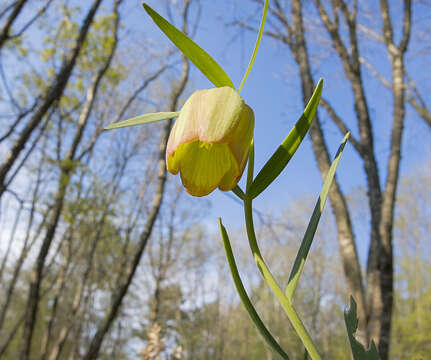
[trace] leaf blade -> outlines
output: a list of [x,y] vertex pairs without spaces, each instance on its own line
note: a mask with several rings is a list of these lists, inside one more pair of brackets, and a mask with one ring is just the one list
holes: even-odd
[[330,187],[332,183],[343,151],[350,134],[348,132],[343,139],[340,145],[326,177],[319,197],[314,209],[302,241],[296,257],[289,277],[288,284],[285,291],[287,298],[291,301],[293,300],[293,296],[295,291],[307,257],[322,213],[328,196]]
[[269,0],[265,0],[264,7],[264,9],[260,26],[257,39],[248,67],[246,71],[238,89],[238,93],[239,92],[241,91],[248,76],[251,71],[253,65],[256,57],[257,52],[259,48],[261,40],[263,33],[265,23],[269,4]]
[[219,64],[204,50],[186,35],[170,23],[149,6],[145,3],[142,3],[145,10],[155,23],[162,31],[183,53],[189,60],[193,62],[200,71],[217,87],[228,86],[235,89],[232,81]]
[[313,94],[300,118],[279,147],[273,154],[260,171],[254,180],[250,188],[250,194],[252,198],[256,197],[270,185],[283,170],[294,154],[304,138],[311,124],[317,109],[323,86],[323,80],[320,79],[315,89]]
[[274,351],[276,351],[284,360],[289,360],[288,356],[277,342],[273,337],[264,324],[257,313],[247,294],[240,277],[233,254],[228,235],[226,230],[222,223],[219,217],[219,225],[226,254],[228,261],[229,267],[237,290],[241,300],[249,315],[262,336]]
[[351,295],[350,300],[350,307],[344,311],[344,316],[350,344],[354,360],[381,360],[376,347],[374,341],[371,341],[371,344],[368,350],[365,350],[363,346],[358,342],[354,336],[358,326],[358,320],[356,310],[356,303],[353,297]]
[[161,112],[157,113],[149,113],[132,118],[119,122],[110,124],[103,129],[108,130],[125,127],[141,125],[159,121],[164,120],[170,119],[178,116],[180,112]]

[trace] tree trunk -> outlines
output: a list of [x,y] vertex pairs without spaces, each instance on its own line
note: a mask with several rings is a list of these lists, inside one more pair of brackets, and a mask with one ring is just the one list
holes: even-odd
[[380,0],[380,5],[383,24],[383,34],[384,40],[392,66],[393,119],[390,149],[390,154],[387,171],[387,177],[383,196],[382,213],[382,217],[380,227],[380,234],[382,239],[382,243],[379,255],[381,259],[381,267],[382,307],[387,311],[383,311],[381,315],[381,324],[379,344],[379,350],[382,360],[387,360],[389,357],[389,349],[390,341],[393,300],[393,279],[394,275],[393,262],[393,227],[396,192],[399,178],[399,171],[401,158],[402,136],[404,127],[405,111],[405,93],[406,85],[404,79],[404,54],[406,53],[411,33],[411,21],[412,17],[411,0],[404,0],[403,23],[402,37],[399,45],[395,45],[389,7],[387,0]]
[[11,149],[7,154],[0,167],[0,199],[6,188],[6,177],[18,158],[36,127],[40,124],[43,118],[47,113],[51,106],[61,97],[70,77],[83,44],[87,36],[90,26],[102,0],[94,0],[92,6],[87,14],[79,31],[78,37],[72,50],[63,62],[60,70],[53,82],[44,95],[42,102],[31,117],[29,121],[14,143]]
[[[21,351],[21,359],[26,360],[30,358],[31,346],[38,308],[40,288],[42,280],[42,274],[46,258],[55,235],[62,211],[66,193],[73,170],[73,163],[78,146],[81,140],[91,112],[99,85],[102,78],[109,66],[113,53],[112,52],[106,63],[94,79],[92,86],[88,90],[86,102],[78,121],[77,128],[72,144],[63,162],[54,203],[52,217],[47,225],[47,230],[40,249],[36,262],[32,271],[30,282],[30,289],[27,301],[25,321]],[[87,33],[92,20],[100,4],[101,0],[96,0],[88,14],[84,22],[85,34]],[[81,28],[80,37],[82,41],[86,38],[82,34],[83,30]],[[112,50],[115,51],[115,44]],[[65,83],[62,90],[64,89]]]
[[[366,319],[366,306],[362,278],[350,217],[344,196],[339,186],[338,182],[335,178],[330,190],[329,196],[336,221],[339,245],[342,259],[343,267],[347,283],[347,290],[354,296],[357,301],[358,307],[358,315],[360,319]],[[304,106],[308,101],[313,93],[314,84],[304,36],[304,30],[302,10],[302,5],[300,0],[292,0],[292,19],[294,39],[294,43],[289,44],[292,52],[299,67]],[[329,170],[331,162],[318,115],[316,114],[313,124],[310,129],[310,134],[313,149],[316,160],[323,179],[325,178]],[[363,342],[368,340],[366,321],[360,321],[358,332],[358,339]]]
[[[97,358],[103,341],[117,314],[124,298],[128,290],[152,232],[153,226],[155,222],[162,203],[167,174],[166,173],[165,155],[167,142],[171,128],[172,120],[168,120],[163,129],[159,146],[157,187],[154,195],[151,209],[148,215],[144,229],[140,237],[140,241],[136,250],[133,258],[129,263],[125,273],[125,278],[118,285],[118,290],[113,294],[110,306],[105,316],[92,339],[89,347],[86,353],[83,357],[83,360],[93,360]],[[172,92],[169,111],[176,111],[179,98],[183,91],[188,80],[189,66],[187,60],[183,57],[183,68],[182,77],[179,86]]]

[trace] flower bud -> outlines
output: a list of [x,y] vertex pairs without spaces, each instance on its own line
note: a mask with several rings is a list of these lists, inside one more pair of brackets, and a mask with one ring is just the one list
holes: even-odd
[[235,90],[229,87],[221,87],[212,89],[196,91],[186,102],[181,110],[178,118],[173,127],[168,140],[166,155],[167,170],[173,174],[180,172],[182,182],[188,193],[195,196],[205,196],[217,188],[224,191],[229,191],[237,184],[241,177],[246,164],[254,128],[254,113]]

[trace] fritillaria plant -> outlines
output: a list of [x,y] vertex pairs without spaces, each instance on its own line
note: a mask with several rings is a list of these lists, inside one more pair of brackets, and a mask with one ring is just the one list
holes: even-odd
[[[218,188],[223,191],[232,191],[243,203],[246,228],[251,251],[260,273],[278,300],[309,355],[314,360],[321,359],[318,351],[293,305],[293,299],[333,178],[349,134],[345,136],[330,168],[292,268],[285,291],[281,289],[264,260],[259,248],[253,222],[253,200],[264,192],[285,168],[306,135],[316,112],[322,91],[323,81],[319,81],[303,113],[290,132],[256,176],[254,176],[254,113],[251,107],[241,98],[240,93],[252,68],[262,37],[269,1],[266,0],[257,39],[248,68],[237,90],[228,75],[210,55],[145,3],[142,6],[154,22],[190,61],[214,84],[215,88],[194,92],[179,112],[150,113],[110,125],[105,129],[113,129],[122,127],[140,125],[178,117],[171,131],[167,145],[166,156],[167,170],[173,174],[180,173],[181,180],[187,192],[195,196],[205,196]],[[226,229],[219,218],[219,224],[227,259],[238,294],[251,319],[268,345],[284,359],[289,358],[262,321],[249,298],[239,275]],[[374,343],[367,352],[356,340],[354,334],[357,328],[356,305],[351,298],[351,308],[344,314],[350,342],[355,360],[379,359]],[[248,163],[246,186],[245,191],[237,185],[244,170]]]

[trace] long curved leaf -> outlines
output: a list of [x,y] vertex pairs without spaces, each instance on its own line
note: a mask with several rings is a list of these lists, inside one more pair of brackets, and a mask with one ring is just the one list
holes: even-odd
[[246,71],[238,89],[238,93],[239,92],[241,91],[254,63],[256,56],[261,40],[263,33],[264,27],[266,20],[267,12],[268,10],[269,0],[265,0],[263,13],[257,39],[248,67]]
[[110,124],[103,129],[107,130],[119,128],[146,124],[154,122],[173,118],[178,116],[180,112],[161,112],[157,113],[149,113],[132,118],[119,122]]
[[293,156],[306,134],[312,122],[318,106],[323,86],[323,80],[320,79],[313,94],[306,107],[302,115],[285,139],[257,175],[250,188],[250,194],[252,198],[254,198],[267,188],[283,170]]
[[256,311],[247,294],[240,277],[232,250],[227,232],[221,221],[219,217],[219,224],[227,259],[237,291],[243,304],[255,325],[259,331],[262,336],[271,347],[274,350],[285,360],[289,360],[288,356],[274,338],[265,326]]
[[192,61],[196,66],[215,86],[220,87],[227,86],[235,88],[231,80],[221,67],[209,54],[182,32],[170,23],[149,6],[143,2],[143,6],[155,23],[176,46],[182,51],[184,55]]
[[341,143],[334,159],[327,174],[320,194],[314,209],[296,257],[288,282],[286,290],[286,296],[291,302],[295,291],[307,257],[322,213],[328,196],[329,190],[333,181],[340,159],[346,143],[351,133],[347,133],[343,139],[342,143]]

